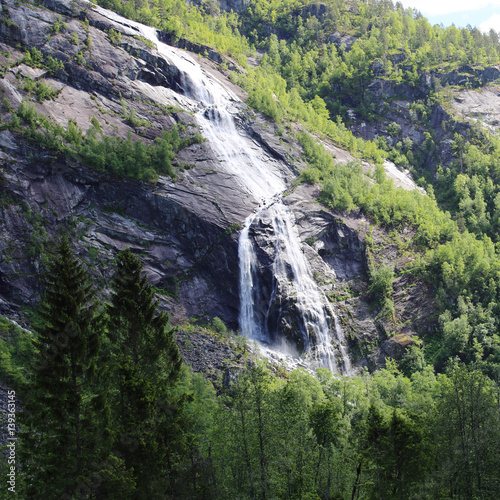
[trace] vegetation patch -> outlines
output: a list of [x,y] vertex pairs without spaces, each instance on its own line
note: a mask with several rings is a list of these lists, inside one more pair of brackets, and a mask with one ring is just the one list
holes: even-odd
[[181,137],[180,133],[186,130],[181,126],[175,126],[169,131],[164,131],[161,136],[152,143],[146,144],[139,140],[133,141],[131,133],[126,140],[112,136],[103,136],[101,128],[96,119],[91,120],[92,125],[85,135],[74,121],[69,121],[67,128],[62,127],[47,117],[37,112],[32,104],[23,101],[12,118],[8,127],[21,132],[29,139],[66,154],[75,156],[87,165],[98,171],[104,172],[123,177],[151,182],[157,181],[158,175],[167,175],[175,179],[177,175],[173,163],[177,152],[193,144],[203,142],[199,134]]

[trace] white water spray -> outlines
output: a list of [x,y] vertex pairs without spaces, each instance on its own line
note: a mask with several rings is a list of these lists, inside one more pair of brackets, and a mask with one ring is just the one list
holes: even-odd
[[[231,112],[238,98],[213,77],[208,75],[197,62],[184,53],[159,41],[156,30],[127,20],[128,25],[140,30],[145,37],[155,43],[160,54],[181,72],[183,89],[204,135],[219,158],[221,166],[232,175],[241,187],[260,204],[260,208],[246,219],[240,234],[238,251],[240,271],[240,329],[250,338],[269,343],[276,333],[269,331],[269,317],[273,302],[279,293],[287,292],[293,299],[298,314],[296,326],[300,331],[304,348],[310,350],[307,356],[312,362],[313,367],[324,366],[334,372],[339,372],[337,357],[341,358],[342,365],[340,369],[345,375],[351,373],[349,358],[343,345],[344,339],[339,321],[312,277],[308,263],[303,253],[300,241],[292,223],[292,216],[280,198],[286,187],[285,181],[278,168],[273,168],[260,157],[252,140],[238,132]],[[258,277],[258,261],[252,236],[252,226],[264,218],[270,219],[274,236],[273,289],[264,319],[257,319],[256,302],[263,296]],[[332,340],[332,329],[339,355],[337,356]]]

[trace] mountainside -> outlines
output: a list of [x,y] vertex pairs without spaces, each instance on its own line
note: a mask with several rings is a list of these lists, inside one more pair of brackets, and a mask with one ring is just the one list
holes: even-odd
[[[80,255],[88,261],[97,282],[105,285],[109,276],[108,267],[116,252],[128,246],[142,257],[151,282],[157,289],[164,305],[177,323],[193,317],[203,322],[219,316],[231,329],[239,329],[238,234],[246,218],[259,205],[218,165],[219,157],[207,141],[182,148],[173,162],[174,182],[163,176],[139,183],[108,174],[88,160],[65,154],[40,136],[31,140],[22,125],[18,128],[10,126],[0,133],[3,152],[3,257],[1,266],[3,313],[18,318],[21,307],[35,305],[38,297],[38,272],[51,239],[63,230],[71,230]],[[192,116],[193,104],[179,93],[181,85],[179,69],[161,57],[136,28],[92,7],[51,3],[44,7],[19,7],[6,2],[4,10],[11,22],[3,24],[4,77],[2,121],[7,124],[20,104],[31,101],[30,114],[50,117],[55,125],[72,128],[80,142],[97,134],[125,139],[129,133],[150,145],[163,131],[181,125],[185,137],[195,135],[196,123]],[[425,332],[434,321],[426,287],[420,279],[400,277],[394,284],[395,310],[393,317],[382,318],[368,290],[364,238],[372,222],[362,216],[332,212],[315,204],[319,191],[314,188],[297,187],[290,182],[306,165],[301,159],[301,146],[290,131],[278,131],[277,124],[251,112],[242,102],[234,101],[234,112],[241,133],[255,141],[256,150],[268,168],[277,168],[294,191],[284,201],[294,215],[296,227],[320,290],[333,302],[356,365],[380,366],[385,356],[400,358],[416,331]],[[385,250],[375,257],[376,263],[395,262],[398,270],[407,260],[383,230],[375,229],[376,241]],[[263,312],[271,297],[273,254],[261,261]],[[293,315],[274,330],[304,349]],[[273,234],[263,225],[251,229],[262,256],[272,247]],[[240,96],[245,96],[208,60],[203,62],[204,70]],[[328,148],[339,158],[354,159],[350,154],[330,144]],[[276,314],[290,314],[293,303],[287,306],[283,297]],[[388,174],[398,171],[387,163]],[[404,230],[399,239],[408,240]],[[38,89],[47,89],[48,98]],[[224,61],[218,54],[211,59]],[[403,177],[403,185],[412,183]]]
[[[39,291],[38,272],[52,238],[69,229],[79,253],[90,265],[95,281],[106,288],[109,277],[108,265],[118,250],[129,247],[142,258],[150,280],[176,323],[190,319],[204,323],[218,316],[233,330],[241,329],[241,267],[238,244],[245,220],[263,204],[228,169],[220,166],[221,152],[199,137],[205,133],[194,115],[198,110],[179,69],[138,26],[90,4],[47,2],[39,6],[3,2],[2,43],[2,174],[2,240],[1,285],[2,314],[24,320],[20,309],[37,304]],[[332,202],[318,186],[297,185],[298,174],[313,163],[299,132],[310,125],[284,126],[251,110],[242,102],[248,95],[233,83],[250,71],[228,56],[204,45],[176,38],[168,30],[157,37],[207,56],[198,60],[208,81],[213,78],[232,94],[231,111],[240,135],[248,138],[259,160],[285,182],[285,203],[317,287],[327,299],[350,355],[356,366],[380,367],[387,355],[400,360],[410,345],[421,345],[418,336],[440,329],[434,296],[439,285],[409,270],[422,253],[414,244],[420,232],[419,225],[384,223],[383,215]],[[348,110],[348,124],[354,134],[383,146],[388,152],[378,150],[404,166],[414,157],[412,170],[431,178],[438,165],[446,167],[455,161],[455,133],[468,135],[471,126],[455,117],[472,113],[473,106],[485,121],[495,127],[495,90],[453,90],[445,85],[483,86],[500,75],[499,69],[462,67],[449,72],[419,72],[420,83],[397,82],[383,77],[387,71],[372,64],[373,78],[364,91],[378,118],[367,120],[359,110]],[[266,321],[266,342],[291,341],[299,353],[318,342],[315,333],[306,341],[293,289],[277,280],[274,241],[276,230],[264,219],[250,227],[250,236],[257,249],[259,270],[253,271],[259,284],[255,321]],[[360,142],[349,153],[320,133],[327,152],[345,163],[365,154]],[[407,189],[417,189],[408,175],[385,161],[386,176]],[[390,292],[375,291],[374,270],[387,268],[393,273]],[[102,156],[107,151],[126,158],[114,164]],[[163,148],[174,148],[162,167],[159,157]],[[374,163],[363,162],[364,173],[375,172]],[[305,178],[326,181],[322,174],[307,174]],[[429,101],[438,92],[446,93],[445,100]],[[316,203],[320,201],[340,210],[330,210]],[[333,36],[327,40],[333,48],[339,43]],[[291,266],[290,255],[283,264]],[[165,130],[174,131],[167,139]]]
[[387,1],[309,0],[160,0],[36,1],[0,0],[0,367],[1,471],[12,498],[247,499],[499,498],[500,490],[500,335],[500,242],[499,35],[470,28],[432,26],[418,12]]

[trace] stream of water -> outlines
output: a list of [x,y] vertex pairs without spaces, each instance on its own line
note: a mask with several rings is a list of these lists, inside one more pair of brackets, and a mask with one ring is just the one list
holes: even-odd
[[[155,29],[127,21],[140,29],[143,35],[156,45],[160,54],[180,71],[183,91],[192,104],[198,124],[220,162],[220,166],[233,175],[242,188],[259,203],[259,208],[245,220],[240,233],[238,252],[239,260],[240,330],[250,338],[269,345],[281,332],[271,331],[268,320],[272,307],[276,307],[275,298],[284,292],[293,299],[303,347],[308,353],[310,367],[324,366],[335,373],[341,372],[347,374],[351,372],[350,360],[344,347],[344,337],[339,321],[313,278],[299,238],[293,224],[293,215],[282,202],[282,194],[286,188],[285,180],[278,170],[269,168],[251,139],[238,131],[235,120],[231,112],[238,98],[185,53],[160,42]],[[252,238],[252,228],[264,219],[271,224],[274,240],[272,273],[273,288],[266,312],[256,310],[256,305],[262,294],[255,243]]]

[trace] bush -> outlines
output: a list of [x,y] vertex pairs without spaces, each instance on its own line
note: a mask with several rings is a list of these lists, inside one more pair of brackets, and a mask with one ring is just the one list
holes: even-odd
[[59,92],[44,81],[38,81],[35,88],[35,93],[37,97],[37,102],[42,102],[45,100],[52,100],[58,96]]
[[386,264],[382,264],[377,268],[372,263],[369,267],[370,291],[377,297],[390,297],[392,294],[393,287],[392,283],[394,279],[394,269]]
[[401,126],[398,124],[394,122],[388,125],[386,130],[388,134],[392,137],[396,137],[401,135],[402,131]]
[[224,335],[227,333],[227,328],[223,321],[218,317],[214,317],[212,321],[212,328],[218,333]]
[[380,312],[380,316],[395,320],[395,309],[392,297],[393,288],[394,272],[393,268],[385,264],[375,267],[371,261],[369,264],[369,279],[370,285],[369,290],[372,295],[375,302],[381,310]]
[[111,28],[108,32],[108,36],[112,45],[116,45],[120,44],[122,40],[121,36],[121,32],[118,32],[112,29]]
[[[70,120],[66,129],[56,124],[44,115],[39,114],[31,103],[23,101],[12,118],[9,127],[19,129],[22,121],[29,128],[22,129],[27,137],[44,145],[63,152],[79,156],[82,161],[94,169],[133,179],[154,182],[158,179],[158,175],[167,175],[175,179],[177,175],[172,163],[178,151],[195,143],[200,144],[203,140],[199,133],[191,136],[181,137],[179,132],[184,130],[184,126],[174,126],[171,130],[163,132],[161,137],[155,139],[153,144],[144,143],[140,140],[133,140],[131,133],[125,141],[119,137],[109,136],[102,136],[102,128],[99,123],[94,117],[89,118],[93,126],[84,135],[79,127],[75,122]],[[97,138],[100,132],[101,139]]]
[[5,318],[0,317],[0,380],[17,387],[26,382],[27,372],[32,363],[32,359],[34,355],[34,350],[30,334]]

